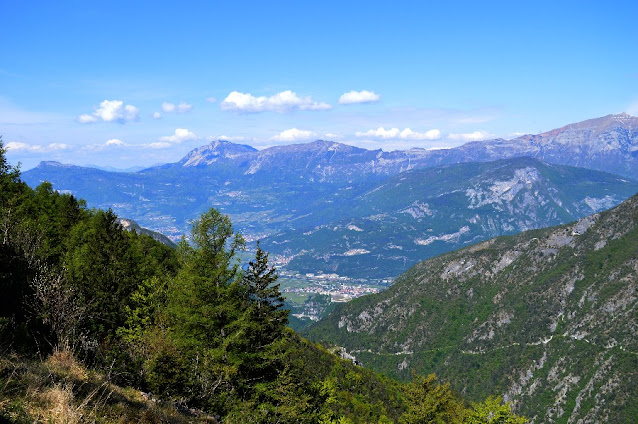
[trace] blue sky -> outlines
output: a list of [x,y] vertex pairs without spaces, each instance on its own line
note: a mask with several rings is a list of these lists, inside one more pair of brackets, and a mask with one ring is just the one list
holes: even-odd
[[511,138],[520,133],[538,133],[581,120],[621,112],[638,115],[638,2],[616,2],[475,2],[276,1],[136,2],[37,2],[0,0],[1,31],[0,56],[0,129],[10,162],[21,162],[23,171],[45,160],[123,168],[178,161],[187,151],[221,137],[260,148],[316,139],[329,139],[372,149],[435,148],[456,146],[472,139],[500,137]]

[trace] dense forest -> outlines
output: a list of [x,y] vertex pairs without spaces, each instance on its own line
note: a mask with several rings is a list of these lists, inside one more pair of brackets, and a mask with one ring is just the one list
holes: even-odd
[[[257,246],[255,257],[247,264],[240,264],[237,253],[246,247],[242,236],[234,231],[230,219],[212,208],[193,223],[190,238],[182,240],[174,250],[146,235],[124,230],[113,211],[88,209],[84,201],[56,191],[46,182],[31,190],[21,179],[19,169],[8,163],[0,140],[0,422],[301,422],[306,423],[405,422],[523,423],[499,397],[489,397],[483,402],[469,404],[435,376],[414,376],[410,383],[401,383],[360,367],[301,337],[287,327],[288,313],[277,283],[277,272],[268,262],[268,254]],[[62,393],[55,403],[50,393]],[[53,409],[63,403],[66,413]]]

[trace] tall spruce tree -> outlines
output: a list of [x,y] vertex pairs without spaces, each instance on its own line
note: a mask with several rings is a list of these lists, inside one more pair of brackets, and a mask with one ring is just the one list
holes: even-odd
[[284,327],[288,322],[288,310],[282,309],[285,300],[280,291],[280,286],[277,282],[278,275],[274,267],[269,266],[267,253],[263,251],[258,242],[255,260],[249,262],[248,268],[243,275],[243,283],[247,290],[249,302],[248,315],[254,326],[254,331],[250,335],[252,348],[257,349],[262,348],[280,337]]

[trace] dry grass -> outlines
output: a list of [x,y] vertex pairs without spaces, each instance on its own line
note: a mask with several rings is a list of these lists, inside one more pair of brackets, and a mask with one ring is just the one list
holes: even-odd
[[0,357],[0,422],[68,424],[100,422],[105,423],[183,423],[216,422],[210,417],[198,417],[182,413],[169,403],[162,403],[144,398],[139,390],[112,385],[102,374],[87,369],[67,350],[56,350],[46,361],[26,360],[16,357]]
[[79,364],[73,355],[69,350],[64,350],[56,349],[50,357],[45,361],[45,365],[53,372],[60,375],[66,376],[74,380],[86,382],[88,379],[88,373],[84,367]]
[[64,423],[73,424],[81,422],[82,415],[74,404],[74,395],[70,387],[66,387],[60,384],[58,384],[39,393],[35,393],[33,397],[36,402],[32,402],[33,409],[29,411],[34,420],[38,422],[45,422],[55,424],[62,424]]

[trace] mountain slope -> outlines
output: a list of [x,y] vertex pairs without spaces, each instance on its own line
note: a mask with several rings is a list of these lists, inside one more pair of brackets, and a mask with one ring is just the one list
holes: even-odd
[[517,405],[518,411],[541,422],[632,422],[638,415],[635,401],[638,397],[638,389],[634,382],[638,375],[638,195],[615,208],[568,225],[494,239],[419,263],[401,276],[393,286],[380,294],[367,296],[339,306],[326,318],[310,329],[310,338],[342,345],[370,368],[406,379],[412,371],[434,371],[471,399],[479,398],[488,392],[500,392]]
[[629,178],[638,179],[638,118],[627,114],[609,115],[572,124],[537,135],[526,135],[510,140],[501,139],[471,142],[457,148],[441,152],[438,161],[442,163],[495,160],[509,157],[526,156],[534,157],[550,163],[567,165],[616,173]]
[[[212,206],[227,210],[242,229],[255,236],[281,229],[276,222],[282,216],[284,222],[322,206],[323,202],[359,194],[386,178],[411,169],[426,168],[455,163],[490,161],[521,156],[533,156],[546,162],[614,172],[638,180],[638,118],[620,114],[585,121],[537,135],[529,135],[510,140],[492,140],[472,142],[453,149],[432,151],[417,148],[403,151],[367,150],[339,143],[319,140],[311,143],[272,147],[259,151],[249,146],[223,141],[214,141],[191,152],[178,162],[154,167],[135,173],[116,173],[46,162],[22,174],[24,180],[33,187],[43,181],[50,181],[57,190],[67,190],[87,200],[92,207],[112,208],[120,215],[130,217],[146,227],[176,236],[187,231],[189,221]],[[258,225],[263,220],[273,220],[275,225]],[[282,196],[282,201],[273,200],[273,196]]]
[[[356,277],[370,277],[383,278],[396,276],[420,260],[496,236],[565,223],[614,206],[638,191],[638,184],[610,174],[570,167],[547,164],[535,159],[523,157],[484,163],[468,163],[407,171],[389,179],[350,200],[323,210],[314,211],[306,217],[296,220],[293,229],[265,238],[262,243],[270,251],[291,257],[288,268],[304,273],[320,271]],[[307,225],[310,219],[320,225]]]
[[129,219],[123,218],[118,218],[118,222],[125,229],[129,231],[133,231],[139,234],[144,234],[149,236],[155,240],[169,247],[175,248],[177,245],[167,237],[162,234],[142,227],[134,221]]
[[[457,171],[457,177],[463,176],[462,166],[470,176],[477,166],[468,163],[530,156],[555,164],[567,164],[616,172],[623,175],[638,178],[638,119],[622,113],[577,123],[545,133],[508,140],[476,141],[453,149],[432,151],[421,149],[388,152],[368,150],[330,141],[319,140],[309,143],[273,147],[259,151],[249,146],[223,141],[214,141],[191,152],[178,162],[150,168],[136,173],[116,173],[46,162],[22,175],[32,187],[47,179],[58,190],[67,191],[85,199],[91,207],[112,208],[118,215],[129,217],[144,227],[165,234],[175,241],[189,230],[190,222],[212,206],[231,216],[236,228],[250,240],[269,238],[269,249],[298,270],[321,270],[359,276],[368,270],[376,277],[395,276],[418,260],[489,237],[568,221],[616,204],[636,190],[609,191],[601,195],[588,194],[577,199],[579,207],[562,197],[563,206],[556,204],[545,191],[542,197],[552,200],[546,206],[533,208],[531,217],[520,216],[525,211],[508,203],[511,190],[498,194],[504,199],[496,202],[475,198],[475,204],[468,203],[462,196],[473,188],[466,184],[434,200],[435,182],[448,190],[451,184],[422,169],[464,163]],[[447,199],[448,204],[440,204],[436,215],[428,218],[432,205]],[[471,223],[468,205],[483,221]],[[475,182],[477,193],[490,189]],[[535,203],[535,192],[526,189],[528,194]],[[564,186],[562,190],[567,197],[571,189]],[[586,171],[577,178],[590,178]],[[457,205],[463,212],[459,214],[452,207]],[[581,204],[589,196],[589,205]],[[494,218],[482,214],[496,214]],[[442,220],[443,215],[453,219]]]

